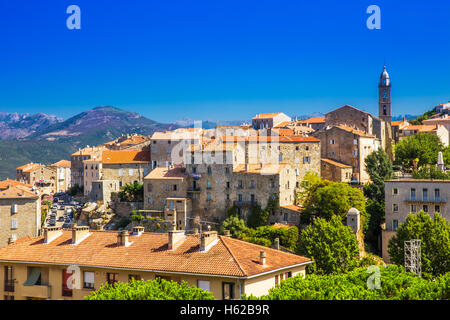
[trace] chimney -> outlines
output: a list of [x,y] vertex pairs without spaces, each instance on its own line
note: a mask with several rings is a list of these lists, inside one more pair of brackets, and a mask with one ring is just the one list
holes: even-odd
[[200,250],[201,252],[205,252],[208,251],[211,246],[215,244],[215,240],[218,240],[217,231],[209,231],[207,232],[202,232],[200,236]]
[[120,230],[117,237],[117,245],[120,246],[124,246],[126,247],[130,245],[131,244],[128,240],[128,238],[129,234],[127,230]]
[[131,235],[136,236],[140,236],[144,231],[144,227],[142,226],[136,226],[134,227],[133,228],[133,234]]
[[230,230],[224,230],[224,236],[229,237],[231,236]]
[[274,249],[279,250],[280,250],[280,243],[279,238],[275,238],[274,243]]
[[266,263],[266,252],[264,251],[260,251],[260,264],[264,266]]
[[168,232],[168,249],[171,250],[176,250],[184,241],[186,239],[185,232],[184,230],[172,230]]
[[89,230],[89,226],[77,226],[75,223],[72,228],[72,244],[76,245],[78,244],[90,235]]
[[44,228],[44,242],[45,244],[49,244],[52,241],[58,237],[62,234],[61,228],[59,227],[48,227]]

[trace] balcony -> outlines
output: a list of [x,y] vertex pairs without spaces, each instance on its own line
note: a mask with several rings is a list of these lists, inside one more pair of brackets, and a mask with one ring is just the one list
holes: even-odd
[[447,202],[446,199],[442,198],[443,197],[435,198],[412,197],[408,196],[403,199],[403,201],[407,202],[422,203],[445,203]]
[[258,205],[258,203],[255,199],[254,201],[234,201],[234,206],[239,207],[252,207]]
[[201,188],[199,187],[192,187],[188,189],[187,192],[190,193],[199,193],[201,192]]
[[46,299],[50,297],[50,289],[48,285],[31,285],[33,286],[22,285],[21,289],[22,295],[23,296],[33,298],[42,298]]

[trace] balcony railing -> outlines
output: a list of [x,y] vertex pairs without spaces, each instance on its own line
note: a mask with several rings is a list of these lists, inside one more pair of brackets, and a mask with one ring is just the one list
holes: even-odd
[[21,290],[21,294],[24,296],[34,298],[48,298],[50,297],[49,293],[49,286],[47,285],[34,285],[30,286],[22,285]]
[[234,201],[234,206],[239,207],[250,207],[258,205],[258,202],[255,200],[251,201]]
[[4,285],[4,291],[7,292],[13,292],[15,291],[14,284],[14,280],[5,280]]
[[425,197],[427,198],[419,197],[413,197],[409,196],[402,199],[406,202],[414,202],[433,203],[445,203],[447,202],[446,199],[445,199],[441,197],[437,198]]
[[189,193],[197,193],[201,192],[201,188],[199,187],[195,187],[190,188],[186,191]]

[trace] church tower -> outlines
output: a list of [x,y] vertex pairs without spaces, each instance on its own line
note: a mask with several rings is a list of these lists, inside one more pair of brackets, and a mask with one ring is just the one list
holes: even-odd
[[384,69],[380,76],[380,79],[378,87],[379,89],[379,118],[385,122],[390,125],[391,121],[391,85],[389,75],[386,70],[386,66],[384,66]]

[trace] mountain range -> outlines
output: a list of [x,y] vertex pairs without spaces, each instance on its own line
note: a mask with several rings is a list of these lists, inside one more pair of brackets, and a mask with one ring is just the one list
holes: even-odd
[[63,159],[69,160],[73,152],[88,145],[98,145],[112,140],[124,134],[131,133],[146,135],[151,135],[156,131],[171,130],[180,127],[175,124],[162,124],[144,117],[134,112],[122,110],[111,106],[101,106],[78,114],[66,120],[41,113],[35,115],[11,113],[0,113],[0,179],[15,178],[15,168],[29,162],[37,162],[45,164],[50,164]]

